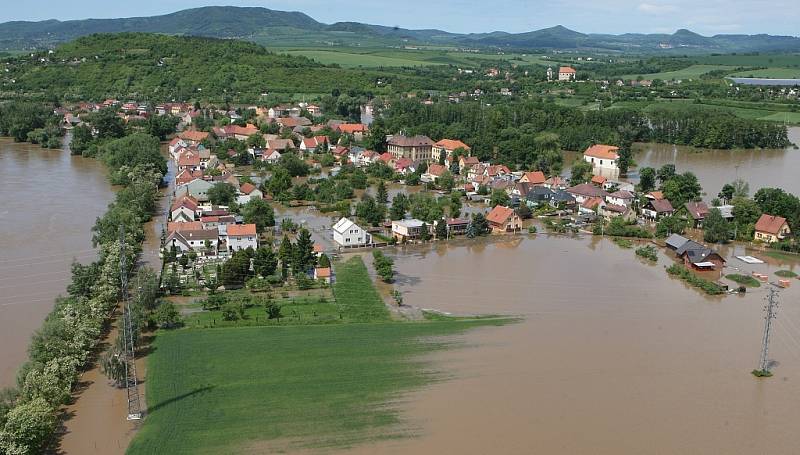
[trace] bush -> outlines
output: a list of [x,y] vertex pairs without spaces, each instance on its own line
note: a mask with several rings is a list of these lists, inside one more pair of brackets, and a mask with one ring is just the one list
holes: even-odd
[[35,398],[17,406],[8,413],[6,424],[0,434],[0,451],[7,454],[30,454],[41,453],[45,446],[50,440],[51,435],[55,428],[57,421],[54,408],[43,398]]
[[658,259],[657,252],[655,247],[651,245],[647,245],[639,248],[635,251],[636,255],[644,258],[653,262],[656,262]]
[[785,278],[792,278],[797,277],[796,273],[789,270],[780,270],[776,272],[775,271],[775,275]]
[[691,285],[702,290],[707,294],[712,295],[720,295],[724,293],[724,289],[716,283],[704,279],[697,276],[679,264],[674,264],[667,269],[667,273],[671,275],[679,278]]
[[537,227],[533,225],[532,225],[528,227],[528,233],[531,234],[536,234],[537,232]]
[[394,272],[392,267],[394,263],[392,259],[386,256],[379,250],[373,250],[374,265],[377,273],[385,283],[391,283],[393,279]]
[[736,274],[727,274],[726,278],[735,282],[742,285],[749,287],[760,287],[760,282],[753,277],[748,275]]
[[633,247],[633,242],[625,238],[615,238],[614,237],[613,242],[619,246],[626,249],[629,249]]

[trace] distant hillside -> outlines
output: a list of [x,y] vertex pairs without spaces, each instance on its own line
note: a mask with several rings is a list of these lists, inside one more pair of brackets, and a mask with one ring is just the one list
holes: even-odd
[[76,38],[96,33],[143,32],[250,40],[268,46],[299,46],[318,47],[322,45],[363,46],[392,46],[433,44],[480,48],[520,50],[547,49],[586,49],[646,53],[680,53],[800,51],[800,38],[788,36],[756,35],[718,35],[706,37],[684,29],[671,34],[585,34],[560,26],[522,33],[493,32],[489,33],[458,34],[439,30],[414,30],[353,22],[341,22],[330,25],[319,22],[303,13],[278,11],[257,7],[201,7],[160,16],[112,19],[92,19],[67,21],[11,22],[0,24],[0,49],[49,48]]
[[329,93],[333,90],[364,92],[379,92],[383,89],[409,90],[411,85],[419,82],[418,78],[398,71],[388,72],[344,69],[322,65],[304,57],[275,54],[256,44],[243,41],[196,37],[181,37],[141,33],[93,34],[60,46],[44,59],[21,57],[9,61],[5,72],[0,75],[0,85],[4,94],[30,97],[102,100],[107,97],[160,100],[158,101],[201,99],[217,101],[232,100],[258,100],[261,94]]

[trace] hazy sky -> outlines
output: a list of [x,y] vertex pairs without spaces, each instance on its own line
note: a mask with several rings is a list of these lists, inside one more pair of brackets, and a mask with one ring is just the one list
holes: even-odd
[[5,0],[0,12],[0,22],[15,20],[73,19],[142,16],[162,14],[193,7],[212,5],[261,6],[274,9],[302,11],[321,22],[353,21],[409,28],[435,28],[456,32],[484,32],[497,30],[523,32],[560,24],[581,32],[612,33],[636,32],[649,33],[670,33],[680,28],[687,28],[705,35],[721,33],[764,33],[800,36],[800,0],[586,0],[559,1],[519,0],[398,0],[390,1],[338,0],[295,0],[291,1],[247,0],[136,0],[130,1],[108,0],[36,0],[29,2]]

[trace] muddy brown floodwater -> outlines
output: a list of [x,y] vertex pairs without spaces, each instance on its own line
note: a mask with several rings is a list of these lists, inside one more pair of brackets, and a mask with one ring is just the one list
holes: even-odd
[[[796,453],[800,438],[796,423],[800,405],[800,289],[795,286],[781,293],[782,304],[771,349],[775,378],[756,380],[749,372],[757,365],[762,332],[763,287],[743,297],[708,298],[668,277],[663,267],[672,261],[661,251],[658,265],[648,265],[606,239],[572,239],[541,235],[470,244],[455,244],[396,251],[395,258],[399,277],[397,285],[408,304],[463,314],[485,313],[522,315],[523,321],[506,327],[477,329],[458,337],[465,346],[430,356],[431,366],[453,377],[401,399],[404,417],[422,430],[418,437],[355,448],[354,453],[455,453],[472,454],[589,453],[593,454]],[[773,272],[786,267],[769,264],[750,266],[734,259],[728,263],[745,271]]]
[[[678,172],[692,171],[696,174],[709,200],[716,196],[724,184],[739,178],[749,183],[752,195],[758,189],[764,187],[779,187],[795,194],[800,194],[800,151],[792,146],[785,149],[747,150],[701,150],[664,144],[641,144],[636,147],[635,161],[639,167],[651,167],[658,168],[665,164],[675,164]],[[790,127],[789,132],[790,141],[800,146],[800,127]],[[632,181],[638,182],[638,175],[634,172],[631,176]]]
[[0,138],[0,194],[3,200],[0,212],[0,323],[0,387],[14,385],[17,368],[27,359],[27,347],[32,333],[41,326],[45,316],[52,310],[55,296],[64,294],[70,278],[70,265],[73,259],[86,263],[96,259],[96,251],[92,247],[90,230],[97,216],[101,216],[114,196],[103,165],[95,160],[71,156],[68,150],[48,150],[36,145],[16,143],[7,138]]

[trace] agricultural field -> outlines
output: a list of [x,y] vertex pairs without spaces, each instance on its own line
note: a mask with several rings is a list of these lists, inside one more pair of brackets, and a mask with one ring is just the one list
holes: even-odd
[[696,64],[680,70],[657,73],[643,74],[631,74],[621,76],[621,79],[626,80],[636,79],[640,77],[644,79],[652,80],[656,79],[665,80],[680,80],[697,78],[704,74],[718,70],[727,70],[734,71],[737,67],[725,65],[708,65]]
[[752,55],[744,54],[729,54],[727,55],[711,55],[694,57],[692,60],[700,64],[713,65],[724,65],[738,67],[765,67],[796,68],[800,67],[800,54],[756,54]]
[[423,360],[423,354],[459,346],[457,336],[472,328],[505,324],[507,319],[458,319],[443,317],[428,317],[425,322],[393,322],[359,257],[337,264],[336,304],[350,320],[360,320],[364,323],[296,325],[288,318],[281,324],[269,327],[232,327],[205,329],[188,328],[158,332],[148,362],[147,388],[148,417],[126,453],[133,454],[167,453],[180,454],[259,453],[309,449],[340,449],[375,440],[413,437],[419,430],[419,423],[405,420],[396,404],[403,394],[446,378],[446,372]]
[[324,50],[313,50],[289,50],[281,52],[291,55],[298,55],[307,57],[323,64],[337,64],[343,67],[409,67],[420,66],[441,65],[446,63],[430,61],[420,58],[415,59],[413,55],[409,55],[405,58],[400,56],[394,57],[386,56],[375,53],[360,53],[340,51]]

